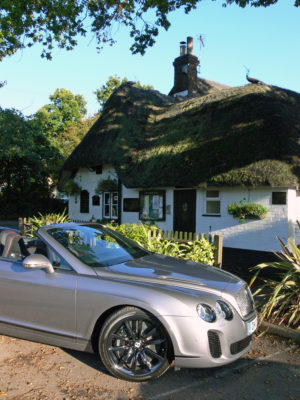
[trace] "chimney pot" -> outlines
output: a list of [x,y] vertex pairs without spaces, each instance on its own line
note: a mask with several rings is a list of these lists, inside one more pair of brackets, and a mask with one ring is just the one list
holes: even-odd
[[193,37],[189,37],[191,36],[187,37],[187,53],[189,54],[193,54]]
[[182,41],[180,43],[180,56],[182,56],[186,54],[186,42]]

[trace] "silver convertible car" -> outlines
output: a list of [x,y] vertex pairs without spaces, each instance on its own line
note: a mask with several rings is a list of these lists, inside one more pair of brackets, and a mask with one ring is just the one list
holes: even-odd
[[107,370],[118,378],[134,381],[142,381],[161,376],[174,361],[175,367],[202,368],[224,365],[237,359],[249,349],[258,322],[251,293],[246,283],[237,277],[220,269],[193,262],[150,253],[132,241],[102,225],[89,223],[78,224],[68,223],[42,227],[37,232],[38,238],[30,239],[21,236],[18,232],[3,228],[0,232],[0,334],[11,336],[82,351],[95,351],[100,357]]

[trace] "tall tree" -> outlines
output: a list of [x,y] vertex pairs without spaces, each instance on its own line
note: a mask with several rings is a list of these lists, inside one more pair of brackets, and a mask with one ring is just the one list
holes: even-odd
[[1,214],[3,211],[3,205],[15,209],[19,208],[25,210],[26,205],[36,202],[40,199],[47,199],[50,197],[51,185],[51,170],[56,163],[59,156],[59,151],[48,139],[41,131],[39,126],[36,121],[24,117],[22,113],[13,109],[4,109],[0,108],[0,173],[0,201],[1,205],[0,210]]
[[[0,7],[0,61],[5,57],[14,53],[19,49],[39,43],[43,46],[42,56],[51,59],[54,45],[71,51],[77,44],[76,36],[85,36],[89,29],[96,38],[98,50],[106,43],[113,44],[114,40],[111,33],[113,31],[112,26],[116,24],[125,26],[129,28],[133,43],[130,49],[133,53],[144,54],[146,48],[153,45],[160,28],[168,29],[170,25],[168,14],[182,7],[187,14],[203,0],[63,0],[2,0]],[[261,6],[265,7],[275,4],[279,0],[221,0],[224,6],[234,3],[242,7],[249,5],[256,7]],[[296,7],[300,6],[300,0],[290,0]],[[147,20],[144,18],[148,11]]]
[[[100,87],[100,89],[98,89],[94,92],[100,105],[100,111],[101,111],[105,103],[113,92],[122,84],[129,81],[127,77],[121,78],[117,75],[113,75],[115,76],[109,76],[109,77],[105,84]],[[145,89],[153,89],[153,86],[149,85],[142,85],[139,81],[134,84],[135,87],[137,87]]]
[[49,139],[56,143],[60,150],[63,159],[68,156],[71,152],[81,140],[86,132],[84,121],[87,112],[86,107],[86,102],[82,95],[75,95],[70,91],[63,88],[61,89],[57,89],[49,98],[51,102],[38,110],[35,116],[35,120],[39,123],[44,133],[48,135]]

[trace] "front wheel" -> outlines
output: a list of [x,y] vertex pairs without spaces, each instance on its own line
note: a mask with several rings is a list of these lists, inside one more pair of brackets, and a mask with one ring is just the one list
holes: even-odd
[[154,316],[135,307],[125,307],[111,315],[105,322],[101,330],[99,337],[99,351],[101,359],[107,370],[117,377],[122,379],[139,382],[159,377],[167,371],[170,365],[172,358],[172,347],[167,333],[163,326]]

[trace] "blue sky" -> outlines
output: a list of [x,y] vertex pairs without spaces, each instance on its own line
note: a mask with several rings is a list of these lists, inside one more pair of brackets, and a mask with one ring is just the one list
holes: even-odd
[[[294,0],[279,0],[279,4],[264,8],[239,8],[235,4],[223,9],[221,1],[202,0],[197,9],[186,15],[180,10],[170,15],[171,26],[168,31],[161,31],[154,46],[148,49],[144,56],[132,55],[129,50],[131,40],[125,28],[115,29],[115,37],[117,44],[112,47],[106,47],[98,54],[96,50],[96,45],[91,36],[81,40],[75,50],[68,52],[58,49],[54,51],[52,62],[40,58],[41,49],[37,47],[23,50],[4,60],[0,65],[0,81],[7,80],[7,85],[0,90],[0,106],[4,108],[15,108],[27,115],[33,114],[41,107],[49,102],[49,96],[58,88],[66,88],[76,94],[82,94],[86,100],[89,114],[95,113],[98,108],[94,91],[106,82],[109,76],[116,74],[134,81],[138,80],[145,84],[150,84],[163,93],[167,94],[173,86],[173,59],[179,55],[179,42],[190,36],[194,36],[194,54],[200,57],[201,70],[199,76],[232,86],[246,85],[245,72],[245,65],[250,69],[250,75],[270,84],[300,92],[300,9],[293,6]],[[199,38],[202,34],[205,39],[205,47],[200,50]]]

